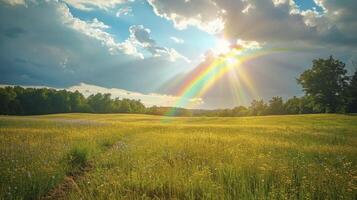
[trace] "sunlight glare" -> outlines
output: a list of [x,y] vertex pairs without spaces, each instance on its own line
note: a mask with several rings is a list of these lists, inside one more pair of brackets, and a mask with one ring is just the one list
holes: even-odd
[[230,57],[226,58],[226,63],[230,65],[236,65],[234,64],[238,63],[238,59],[237,59],[234,57]]
[[230,50],[230,44],[227,40],[223,39],[217,39],[216,41],[216,45],[213,50],[214,54],[217,56],[223,54],[227,54]]

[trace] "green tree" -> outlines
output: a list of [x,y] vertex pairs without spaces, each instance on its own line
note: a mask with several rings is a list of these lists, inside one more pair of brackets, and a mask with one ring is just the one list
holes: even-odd
[[244,106],[239,106],[234,108],[233,107],[232,114],[233,112],[233,116],[247,116],[249,114],[249,110]]
[[272,99],[268,101],[270,102],[269,103],[268,110],[267,109],[268,114],[272,114],[274,115],[281,114],[285,114],[284,103],[282,97],[272,97]]
[[321,108],[323,112],[334,112],[338,111],[343,108],[345,101],[345,96],[344,96],[348,78],[346,75],[347,71],[346,71],[344,63],[330,56],[330,58],[326,59],[317,59],[313,60],[312,68],[307,70],[303,72],[297,80],[299,84],[301,84],[306,94],[311,96],[315,104],[318,104]]
[[0,114],[15,114],[15,113],[18,108],[18,103],[16,99],[17,96],[15,91],[11,87],[7,87],[5,88],[0,88]]
[[351,79],[348,89],[348,95],[347,95],[349,100],[348,103],[348,111],[352,113],[357,113],[357,69]]
[[130,101],[129,99],[123,99],[121,103],[121,105],[119,111],[122,113],[130,113],[132,111]]
[[74,92],[69,94],[70,110],[70,112],[89,112],[90,110],[90,108],[85,97],[79,92],[77,91]]
[[284,105],[284,109],[287,114],[299,114],[300,112],[300,99],[295,96],[294,97],[287,100]]
[[253,100],[251,103],[250,108],[249,106],[250,115],[256,116],[256,115],[260,116],[258,115],[265,115],[267,111],[267,107],[268,107],[264,101],[262,100]]

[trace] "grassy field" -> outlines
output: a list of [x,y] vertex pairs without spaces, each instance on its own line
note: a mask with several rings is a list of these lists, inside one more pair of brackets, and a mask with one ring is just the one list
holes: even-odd
[[73,199],[228,199],[357,199],[357,116],[337,115],[312,115],[223,118],[174,118],[164,121],[160,116],[129,115],[58,114],[54,115],[23,117],[14,117],[0,116],[0,199],[54,199],[58,198]]

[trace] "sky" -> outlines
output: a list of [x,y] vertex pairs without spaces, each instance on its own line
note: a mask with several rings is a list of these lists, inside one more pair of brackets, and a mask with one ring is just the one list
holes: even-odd
[[86,95],[98,92],[111,93],[113,97],[140,99],[146,106],[170,106],[207,109],[226,108],[249,104],[252,99],[261,99],[268,100],[275,95],[285,98],[304,95],[295,79],[305,70],[311,67],[313,59],[333,56],[345,62],[350,74],[354,69],[351,61],[357,61],[357,1],[351,0],[169,0],[0,0],[0,85],[19,85],[27,87],[49,87],[73,91],[77,90]]

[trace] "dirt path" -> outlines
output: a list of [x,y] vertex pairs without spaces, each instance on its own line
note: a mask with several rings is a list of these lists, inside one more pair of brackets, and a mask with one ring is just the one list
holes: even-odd
[[[83,193],[82,192],[78,186],[77,183],[78,182],[85,177],[87,173],[88,173],[94,168],[94,164],[92,161],[88,161],[85,165],[85,166],[76,171],[76,173],[70,173],[66,176],[65,176],[63,181],[55,187],[52,189],[45,195],[41,198],[39,199],[46,200],[62,200],[67,199],[68,194],[72,191],[75,191],[79,193]],[[127,145],[125,141],[123,141],[126,136],[122,136],[124,137],[109,148],[104,152],[101,153],[103,154],[112,150],[120,150],[127,147]]]

